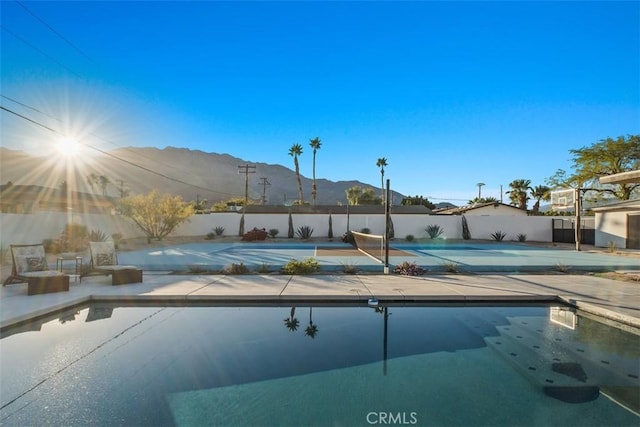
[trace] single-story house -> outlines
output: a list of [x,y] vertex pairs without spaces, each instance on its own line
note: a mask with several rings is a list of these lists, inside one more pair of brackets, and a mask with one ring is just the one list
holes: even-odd
[[[595,213],[595,222],[596,226],[595,239],[595,245],[601,247],[605,247],[613,243],[617,248],[636,249],[640,249],[640,199],[632,199],[634,200],[623,201],[603,206],[591,208]],[[606,184],[640,183],[640,170],[635,170],[622,173],[601,177],[599,182]]]
[[484,216],[501,215],[522,216],[526,216],[528,215],[526,210],[520,209],[514,206],[497,202],[489,202],[487,203],[483,203],[472,205],[439,210],[434,211],[435,214],[458,215],[471,215]]

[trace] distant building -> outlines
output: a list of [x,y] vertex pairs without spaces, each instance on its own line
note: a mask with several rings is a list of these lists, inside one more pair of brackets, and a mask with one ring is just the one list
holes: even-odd
[[71,210],[78,213],[113,213],[116,199],[94,194],[77,192],[32,185],[20,185],[8,184],[0,186],[0,212],[20,214],[42,212],[67,212]]
[[447,209],[434,210],[434,214],[453,215],[477,215],[481,216],[496,215],[527,216],[527,211],[516,207],[498,202],[487,202],[489,203],[484,203],[460,207],[456,207]]

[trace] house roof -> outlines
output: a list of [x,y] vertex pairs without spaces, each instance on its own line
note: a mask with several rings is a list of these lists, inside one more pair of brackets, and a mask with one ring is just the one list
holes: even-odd
[[599,178],[600,183],[605,184],[617,184],[636,183],[640,183],[640,170],[635,170],[604,176]]
[[465,206],[439,210],[434,211],[434,213],[439,214],[450,214],[448,215],[462,214],[470,211],[487,207],[495,207],[502,206],[516,210],[521,211],[522,210],[514,206],[498,202],[489,202],[478,204]]
[[[246,209],[246,213],[262,213],[267,214],[286,213],[290,212],[296,214],[346,214],[347,210],[351,214],[384,214],[384,206],[380,205],[358,205],[352,206],[340,205],[318,205],[314,206],[308,205],[294,205],[290,206],[276,205],[249,205]],[[424,206],[420,205],[414,206],[391,206],[391,214],[430,214],[431,210]]]
[[601,206],[590,208],[595,212],[619,211],[640,210],[640,199],[632,199],[634,200],[621,201]]

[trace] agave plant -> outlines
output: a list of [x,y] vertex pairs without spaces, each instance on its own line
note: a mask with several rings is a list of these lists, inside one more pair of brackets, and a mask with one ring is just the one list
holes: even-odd
[[443,234],[443,228],[439,225],[435,224],[431,224],[426,227],[425,230],[431,239],[435,239],[439,237],[439,236]]
[[312,234],[313,234],[314,229],[309,226],[300,226],[296,232],[296,233],[301,239],[306,240],[310,239]]
[[498,241],[502,241],[506,236],[508,234],[503,232],[499,230],[491,234],[491,236],[494,240]]

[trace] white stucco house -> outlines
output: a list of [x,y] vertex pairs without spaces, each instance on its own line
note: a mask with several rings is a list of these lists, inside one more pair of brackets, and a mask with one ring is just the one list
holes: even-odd
[[516,207],[498,202],[490,202],[488,203],[484,203],[473,205],[433,211],[437,214],[463,215],[493,216],[498,215],[521,216],[528,216],[527,211]]
[[[635,249],[640,249],[640,199],[624,201],[604,206],[596,207],[592,209],[595,213],[595,245],[601,247],[605,247],[612,243],[618,248]],[[600,178],[600,182],[604,184],[640,183],[640,170],[636,170],[612,175]]]

